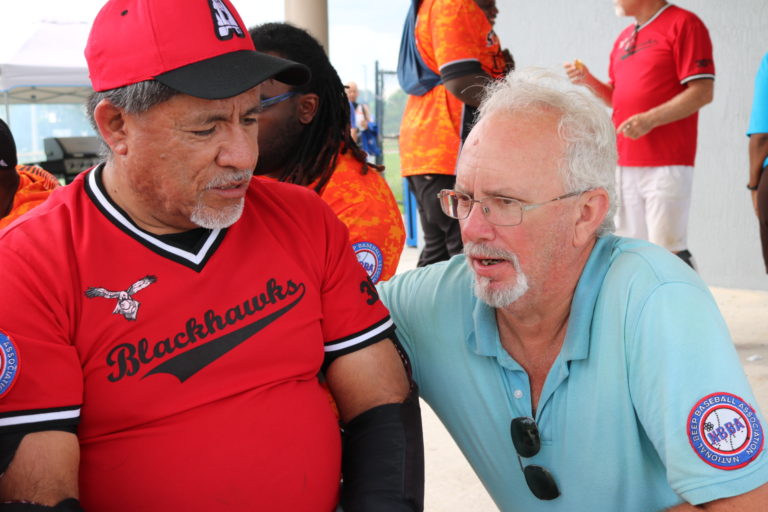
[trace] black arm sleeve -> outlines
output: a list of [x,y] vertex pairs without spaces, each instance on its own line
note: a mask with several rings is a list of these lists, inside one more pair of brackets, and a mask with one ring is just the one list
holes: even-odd
[[74,498],[70,498],[64,500],[53,507],[46,506],[28,502],[12,502],[0,503],[0,512],[84,512],[78,500]]
[[341,496],[341,504],[344,512],[419,512],[423,510],[424,492],[424,454],[420,410],[415,383],[406,401],[399,404],[388,404],[372,408],[351,420],[343,430],[343,445],[342,464],[343,482]]
[[35,424],[30,424],[0,429],[0,475],[5,472],[13,458],[24,436],[30,433],[53,430],[76,433],[77,427],[77,420],[44,422]]
[[452,79],[472,75],[484,76],[488,74],[483,70],[479,61],[475,60],[467,60],[453,63],[447,64],[440,69],[440,76],[443,83]]

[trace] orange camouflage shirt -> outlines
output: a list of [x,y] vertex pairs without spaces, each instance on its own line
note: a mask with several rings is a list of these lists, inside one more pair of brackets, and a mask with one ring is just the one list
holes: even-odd
[[55,188],[60,186],[58,180],[51,174],[40,167],[28,165],[17,165],[16,170],[20,177],[19,185],[15,194],[13,204],[10,212],[7,216],[0,219],[0,229],[5,227],[18,217],[44,202],[48,198]]
[[374,284],[392,277],[396,271],[405,240],[405,229],[399,208],[388,184],[382,175],[371,167],[365,175],[360,174],[361,163],[348,153],[338,155],[335,171],[320,195],[342,222],[348,227],[350,240],[359,262],[365,268]]
[[[485,72],[495,79],[504,75],[506,67],[499,40],[486,16],[473,0],[424,0],[419,9],[415,35],[418,49],[426,65],[436,73],[445,65],[468,60],[478,61]],[[400,131],[401,176],[427,174],[454,174],[459,150],[463,103],[449,92],[443,85],[438,85],[422,96],[409,96],[404,113]]]

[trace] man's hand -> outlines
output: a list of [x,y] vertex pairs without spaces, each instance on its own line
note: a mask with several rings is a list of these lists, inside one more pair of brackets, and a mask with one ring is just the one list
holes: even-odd
[[630,117],[621,123],[617,129],[617,133],[632,139],[637,139],[645,135],[656,127],[651,118],[647,113],[641,113]]
[[577,85],[583,85],[587,87],[608,106],[612,107],[612,99],[613,87],[611,84],[602,82],[593,75],[582,61],[577,59],[572,62],[567,62],[563,65],[567,75],[571,82]]
[[684,90],[669,100],[655,107],[627,118],[617,127],[617,133],[632,139],[638,139],[657,127],[683,119],[692,115],[705,105],[712,101],[714,92],[714,79],[697,79],[687,83]]
[[572,62],[566,62],[563,66],[570,81],[575,84],[580,85],[586,85],[585,79],[587,75],[591,75],[588,69],[583,62],[578,59]]

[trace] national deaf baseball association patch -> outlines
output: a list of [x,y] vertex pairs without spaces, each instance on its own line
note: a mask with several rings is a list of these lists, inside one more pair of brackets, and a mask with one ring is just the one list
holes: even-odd
[[375,284],[379,281],[383,268],[383,253],[375,244],[368,242],[359,242],[352,245],[358,261],[366,271],[371,281]]
[[759,419],[754,409],[740,397],[727,393],[713,393],[701,399],[693,408],[688,418],[687,429],[690,443],[697,455],[706,463],[716,468],[726,470],[734,470],[745,466],[754,460],[761,451],[764,443],[764,432]]
[[19,360],[17,348],[8,335],[0,329],[0,398],[2,398],[12,387],[16,380],[19,370]]

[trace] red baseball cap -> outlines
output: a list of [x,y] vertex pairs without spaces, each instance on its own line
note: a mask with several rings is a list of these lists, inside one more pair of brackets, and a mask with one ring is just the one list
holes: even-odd
[[206,99],[220,99],[235,96],[272,77],[291,85],[301,85],[309,81],[310,73],[307,67],[295,62],[258,52],[239,15],[229,0],[109,0],[94,20],[85,50],[91,80],[94,91],[104,91],[152,79],[158,81],[179,92]]

